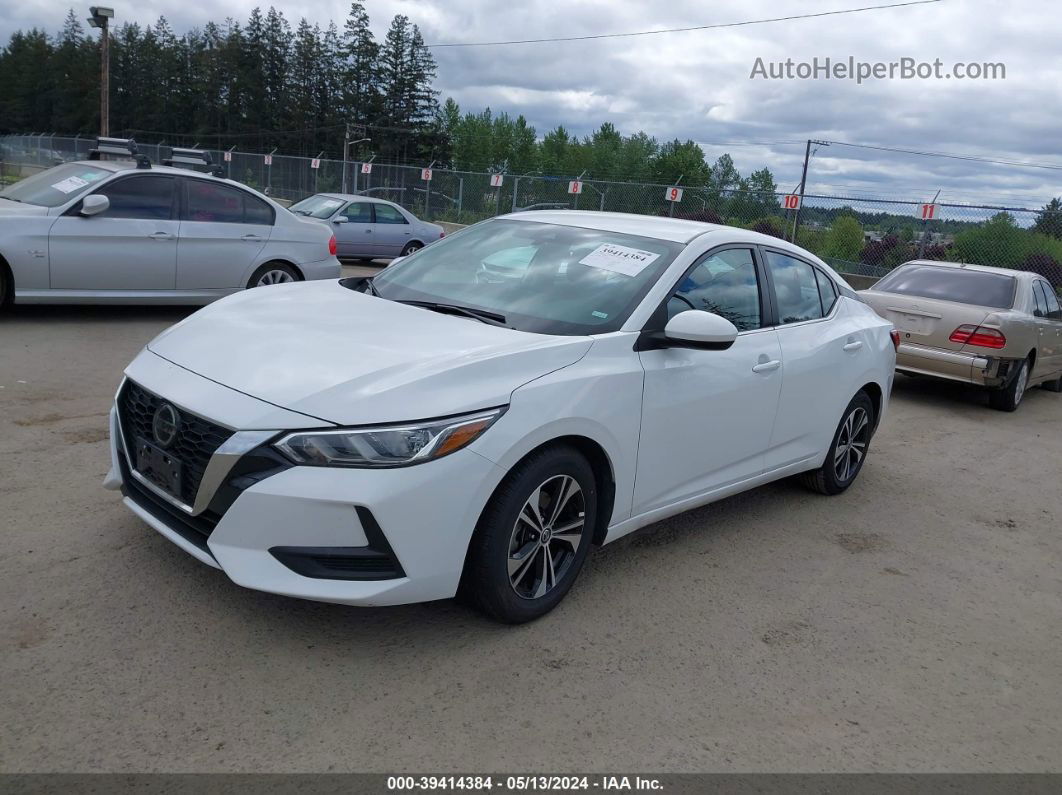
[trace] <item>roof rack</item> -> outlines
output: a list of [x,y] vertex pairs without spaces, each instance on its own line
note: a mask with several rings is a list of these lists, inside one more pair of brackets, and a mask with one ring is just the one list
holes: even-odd
[[219,165],[214,165],[209,151],[189,148],[172,147],[169,158],[163,159],[163,165],[175,167],[187,167],[194,171],[199,167],[205,167],[209,174],[218,177],[224,177],[224,169]]
[[103,160],[105,155],[112,155],[124,159],[134,159],[138,168],[148,169],[152,166],[147,156],[139,152],[135,140],[100,136],[96,140],[96,146],[89,151],[88,160]]

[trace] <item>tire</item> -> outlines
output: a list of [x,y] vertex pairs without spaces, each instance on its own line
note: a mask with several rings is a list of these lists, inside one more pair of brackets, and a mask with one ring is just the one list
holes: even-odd
[[989,403],[992,408],[1001,411],[1012,412],[1016,410],[1020,404],[1027,389],[1030,366],[1030,362],[1027,358],[1021,365],[1018,371],[1008,382],[1004,387],[989,392]]
[[[499,486],[485,509],[472,539],[462,584],[462,595],[490,617],[505,623],[518,624],[537,619],[557,606],[568,592],[582,568],[591,545],[598,506],[598,494],[593,470],[584,456],[569,445],[557,445],[540,450],[516,466]],[[559,513],[551,513],[563,493]],[[538,505],[537,515],[531,505]]]
[[288,283],[303,280],[294,268],[284,263],[272,262],[260,266],[254,273],[248,283],[247,289],[281,283]]
[[869,453],[870,443],[875,423],[875,411],[873,402],[865,392],[859,391],[845,410],[835,433],[824,463],[819,469],[804,473],[800,477],[805,486],[814,491],[829,496],[840,494],[849,488],[857,477]]
[[423,244],[418,241],[410,241],[402,250],[400,256],[405,257],[424,247]]
[[1044,382],[1042,385],[1045,390],[1056,393],[1062,393],[1062,374],[1059,377],[1051,381]]
[[0,258],[0,311],[13,303],[14,297],[13,281],[11,277],[6,263]]

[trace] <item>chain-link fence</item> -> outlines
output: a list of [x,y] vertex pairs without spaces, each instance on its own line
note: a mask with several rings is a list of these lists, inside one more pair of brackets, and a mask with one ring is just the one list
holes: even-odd
[[[469,223],[522,209],[584,209],[668,216],[740,226],[794,241],[830,262],[839,271],[879,277],[901,262],[916,258],[958,261],[1037,271],[1062,290],[1062,210],[1023,208],[847,196],[805,195],[799,209],[786,209],[787,197],[781,193],[720,190],[707,186],[673,186],[533,174],[517,175],[432,169],[429,180],[420,166],[305,158],[276,154],[207,150],[228,176],[288,204],[320,191],[369,195],[393,201],[428,220]],[[61,162],[86,158],[96,139],[89,137],[23,135],[0,137],[0,180],[10,181]],[[167,145],[137,143],[139,150],[157,164],[169,156]]]

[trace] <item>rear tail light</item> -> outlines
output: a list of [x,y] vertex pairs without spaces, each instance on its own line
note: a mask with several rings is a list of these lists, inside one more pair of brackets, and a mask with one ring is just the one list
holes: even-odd
[[441,230],[439,235],[440,239],[444,238],[446,233],[445,234],[445,230]]
[[895,350],[899,351],[898,350],[900,343],[900,332],[894,328],[890,332],[890,336]]
[[330,238],[328,245],[328,251],[330,256],[335,256],[337,252],[337,244],[335,235],[333,234]]
[[964,324],[955,329],[949,338],[952,342],[980,347],[996,349],[1004,348],[1007,343],[1005,335],[996,329],[982,327],[969,324]]

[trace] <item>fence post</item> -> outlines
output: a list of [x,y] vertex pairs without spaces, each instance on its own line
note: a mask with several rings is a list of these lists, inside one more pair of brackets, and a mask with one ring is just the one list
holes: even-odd
[[514,214],[517,210],[517,203],[518,187],[520,179],[519,175],[514,177],[513,186],[512,211]]
[[457,222],[460,223],[463,207],[463,177],[459,177],[457,208]]

